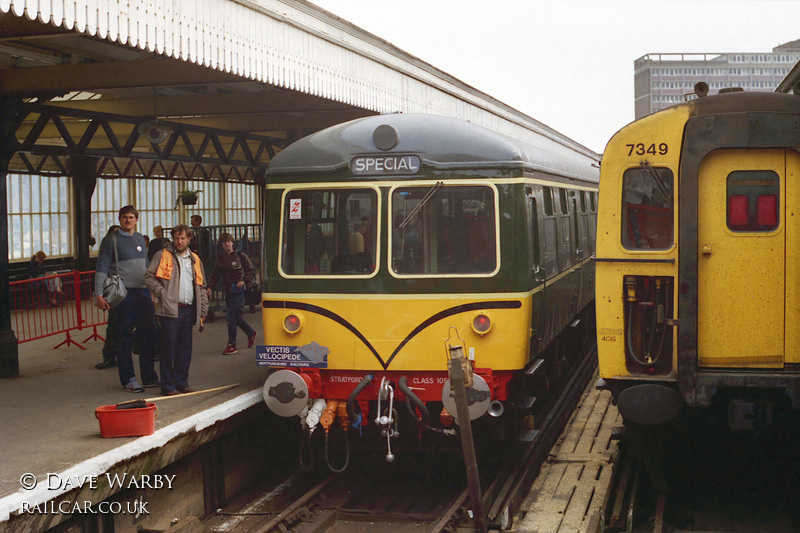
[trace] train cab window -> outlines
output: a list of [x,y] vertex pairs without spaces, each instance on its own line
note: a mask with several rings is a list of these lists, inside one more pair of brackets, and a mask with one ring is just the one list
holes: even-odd
[[740,232],[767,232],[775,230],[779,224],[779,177],[774,171],[734,171],[727,177],[727,223],[730,230]]
[[626,170],[623,176],[622,211],[622,227],[621,238],[623,246],[628,249],[649,249],[662,250],[670,248],[674,241],[674,197],[673,172],[667,168],[656,168],[648,166],[640,168],[633,168]]
[[392,225],[390,235],[391,265],[392,273],[403,275],[492,274],[497,268],[496,194],[493,188],[485,186],[457,186],[437,184],[433,186],[396,188],[391,195]]
[[282,241],[280,262],[282,273],[288,276],[370,275],[376,271],[377,192],[372,189],[339,189],[319,190],[299,189],[290,191],[285,195],[281,233]]

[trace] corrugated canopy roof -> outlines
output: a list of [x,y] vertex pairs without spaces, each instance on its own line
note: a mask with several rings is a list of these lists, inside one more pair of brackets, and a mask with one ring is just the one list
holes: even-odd
[[[0,0],[0,93],[81,111],[109,113],[131,118],[134,125],[147,120],[251,134],[276,140],[277,148],[317,130],[352,119],[386,112],[431,113],[464,119],[556,153],[578,153],[597,158],[594,153],[557,132],[371,34],[303,0]],[[65,144],[63,132],[50,124],[41,131],[41,143],[53,146]],[[80,137],[87,128],[74,115],[63,123]],[[33,114],[24,120],[29,132],[39,115]]]

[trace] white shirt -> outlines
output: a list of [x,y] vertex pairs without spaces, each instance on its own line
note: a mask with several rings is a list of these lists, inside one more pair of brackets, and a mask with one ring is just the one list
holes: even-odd
[[178,302],[182,305],[192,305],[194,298],[193,273],[192,263],[188,248],[183,254],[177,253],[179,267],[180,269],[179,280],[180,284],[179,289],[179,295]]

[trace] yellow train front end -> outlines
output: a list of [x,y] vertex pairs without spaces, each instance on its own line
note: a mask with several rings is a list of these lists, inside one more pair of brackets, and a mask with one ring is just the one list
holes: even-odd
[[733,93],[695,99],[634,122],[617,133],[607,145],[602,164],[598,215],[597,316],[600,386],[611,390],[625,420],[643,424],[656,424],[673,419],[685,407],[723,406],[734,429],[754,429],[770,422],[774,405],[800,407],[800,227],[792,217],[800,205],[800,156],[796,150],[798,133],[790,126],[800,118],[800,99],[792,95]]
[[520,332],[530,331],[530,298],[487,298],[483,295],[417,296],[363,294],[331,295],[271,294],[265,299],[264,322],[266,336],[273,345],[296,345],[323,344],[332,357],[325,360],[329,371],[407,372],[411,371],[446,372],[449,355],[447,345],[461,343],[477,368],[491,368],[497,370],[513,370],[525,367],[529,338]]
[[[264,324],[269,353],[260,363],[275,367],[291,367],[270,376],[268,387],[299,374],[309,397],[345,403],[357,401],[362,425],[368,425],[382,413],[374,413],[377,402],[390,386],[398,404],[411,392],[416,402],[443,406],[441,412],[430,413],[445,426],[452,424],[453,400],[450,394],[448,367],[452,349],[460,349],[474,369],[474,392],[481,397],[472,406],[477,417],[508,398],[508,386],[514,372],[524,367],[528,361],[530,321],[530,298],[487,297],[483,295],[440,295],[414,296],[359,294],[315,295],[273,295],[264,301]],[[289,407],[277,399],[267,404],[278,409]]]
[[[599,371],[604,386],[612,389],[624,418],[637,421],[654,420],[662,421],[673,417],[680,402],[674,388],[677,378],[677,333],[670,323],[675,317],[678,286],[678,180],[683,128],[688,117],[688,108],[678,106],[633,123],[616,134],[607,145],[602,161],[598,213],[597,274],[596,295]],[[642,398],[654,398],[651,403]]]

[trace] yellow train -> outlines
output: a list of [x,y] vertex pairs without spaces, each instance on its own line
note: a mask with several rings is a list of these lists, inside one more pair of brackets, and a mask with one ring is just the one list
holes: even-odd
[[593,266],[598,173],[596,154],[564,139],[558,155],[466,122],[433,115],[394,114],[366,118],[335,126],[302,139],[275,156],[269,167],[266,200],[263,321],[266,340],[258,349],[259,364],[276,368],[264,385],[264,399],[271,410],[282,416],[298,416],[309,436],[318,422],[327,432],[360,425],[359,434],[367,442],[372,436],[389,449],[400,431],[415,442],[451,433],[455,406],[448,378],[449,349],[460,348],[474,369],[474,386],[469,388],[470,416],[519,421],[541,402],[563,367],[563,354],[554,347],[565,329],[593,338]]
[[596,304],[600,387],[610,389],[625,420],[652,425],[674,419],[685,408],[722,407],[734,429],[753,429],[769,424],[774,407],[800,407],[800,153],[800,98],[794,94],[730,91],[707,97],[707,84],[695,88],[699,97],[638,120],[619,131],[608,143],[602,162],[598,224]]

